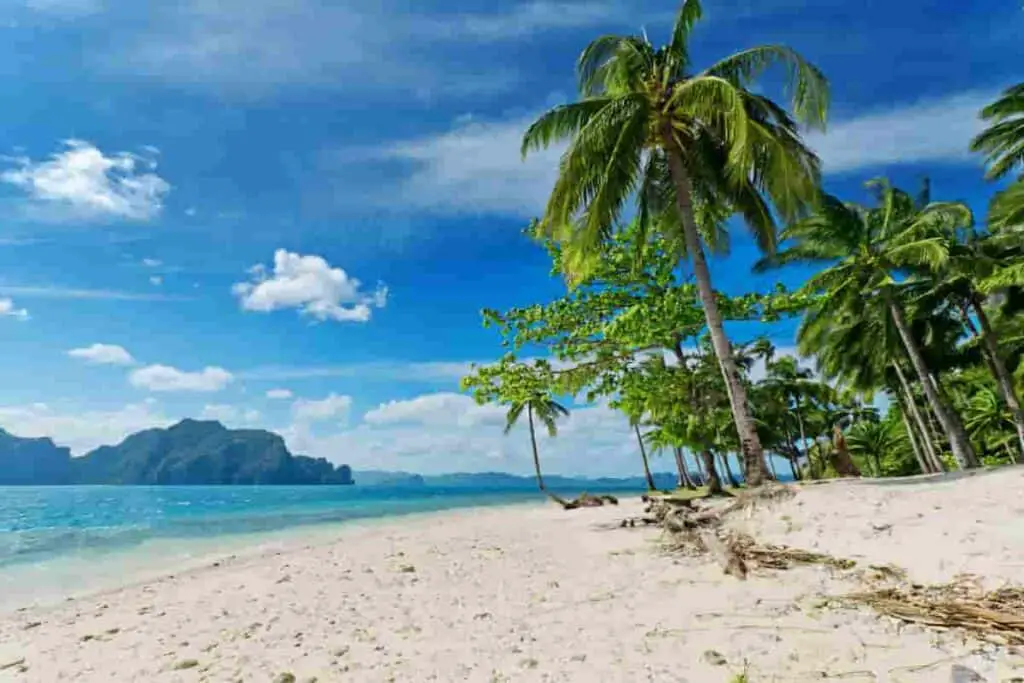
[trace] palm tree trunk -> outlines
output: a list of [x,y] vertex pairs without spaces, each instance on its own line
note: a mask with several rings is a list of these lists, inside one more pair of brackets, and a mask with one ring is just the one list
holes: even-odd
[[936,450],[927,425],[914,398],[910,385],[898,362],[893,360],[891,364],[895,371],[901,386],[904,397],[904,401],[917,428],[922,439],[922,449],[929,466],[927,472],[943,472],[944,468]]
[[707,449],[701,450],[701,458],[704,468],[707,473],[707,484],[710,495],[718,495],[724,493],[722,482],[720,476],[716,470],[713,453]]
[[794,481],[801,481],[802,478],[797,465],[797,460],[799,456],[799,450],[793,440],[791,432],[787,425],[785,432],[786,441],[790,451],[787,456],[794,479]]
[[739,482],[735,477],[728,462],[728,455],[718,451],[717,455],[721,469],[720,471],[723,473],[732,488],[739,488]]
[[801,399],[798,395],[795,399],[795,412],[797,419],[799,433],[801,441],[801,445],[804,451],[804,455],[807,461],[808,469],[812,479],[816,479],[814,466],[811,460],[809,446],[808,448],[805,426],[802,414],[802,403]]
[[763,449],[758,435],[746,392],[733,356],[731,345],[724,332],[723,321],[718,307],[693,210],[690,180],[677,146],[671,124],[665,124],[662,133],[662,140],[669,163],[671,176],[676,189],[676,199],[684,234],[686,248],[693,262],[693,270],[713,347],[724,378],[734,420],[744,457],[745,477],[747,486],[753,487],[760,486],[770,476],[765,465]]
[[998,338],[979,297],[973,296],[972,304],[982,329],[982,340],[988,352],[991,368],[995,376],[1000,392],[1010,411],[1017,431],[1020,454],[1016,457],[1017,462],[1024,462],[1024,414],[1011,377],[999,351]]
[[971,443],[966,433],[959,415],[944,402],[931,378],[923,356],[912,334],[903,310],[897,302],[890,300],[888,304],[893,319],[912,364],[924,389],[925,394],[948,440],[954,457],[962,469],[977,468],[979,463]]
[[907,416],[907,409],[902,400],[898,398],[897,399],[900,404],[901,417],[911,445],[914,454],[922,473],[926,474],[933,471],[930,465],[926,460],[919,445],[911,423]]
[[680,488],[694,489],[695,487],[689,477],[683,455],[682,449],[679,447],[674,447],[673,449],[679,477],[678,483]]
[[546,489],[541,472],[539,461],[539,456],[535,433],[532,405],[528,405],[528,421],[536,475],[537,480],[540,490],[546,492]]
[[638,442],[642,459],[644,472],[648,488],[651,491],[655,491],[657,488],[649,466],[649,463],[645,447],[638,425],[634,424],[633,426]]

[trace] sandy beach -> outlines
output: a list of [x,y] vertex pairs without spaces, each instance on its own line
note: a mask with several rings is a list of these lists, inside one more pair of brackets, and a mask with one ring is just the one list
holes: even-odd
[[[568,512],[543,504],[425,514],[361,526],[339,527],[335,539],[256,555],[227,557],[200,568],[47,607],[31,607],[0,617],[0,681],[678,681],[726,683],[745,670],[749,681],[1024,681],[1024,654],[953,633],[900,623],[869,610],[823,606],[822,597],[843,595],[859,588],[851,576],[819,566],[755,572],[744,582],[727,575],[708,557],[674,557],[661,550],[659,529],[618,527],[623,518],[643,514],[639,500],[624,500],[620,506]],[[919,582],[947,581],[966,571],[995,586],[1024,581],[1024,468],[1012,468],[958,479],[836,482],[802,487],[794,497],[731,522],[762,540],[869,562],[898,564]]]

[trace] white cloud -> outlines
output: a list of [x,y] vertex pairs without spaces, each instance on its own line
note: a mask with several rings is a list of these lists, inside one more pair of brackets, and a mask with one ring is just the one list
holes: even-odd
[[30,316],[26,308],[17,308],[11,298],[0,298],[0,316],[5,317],[11,317],[23,321],[28,320]]
[[[525,416],[507,437],[503,434],[504,408],[497,406],[478,406],[467,397],[453,394],[433,394],[389,403],[368,412],[361,424],[332,434],[318,435],[295,424],[281,431],[291,450],[350,464],[356,469],[380,469],[413,471],[431,474],[460,471],[506,471],[523,475],[532,475],[532,456]],[[570,417],[559,422],[559,435],[551,439],[542,428],[537,433],[543,471],[552,474],[582,474],[592,476],[641,476],[642,472],[635,436],[623,416],[602,405],[574,408]],[[674,469],[671,458],[653,456],[652,466],[659,472]]]
[[513,60],[492,49],[488,60],[474,62],[450,55],[452,43],[489,46],[496,41],[520,40],[547,31],[599,26],[627,17],[636,21],[637,11],[623,4],[533,0],[487,12],[426,12],[351,0],[325,3],[314,0],[294,0],[286,4],[277,0],[185,0],[155,5],[147,15],[148,21],[126,37],[100,61],[103,68],[196,86],[216,87],[219,93],[261,94],[279,87],[310,86],[381,91],[419,97],[504,91],[518,79]]
[[303,314],[322,321],[366,322],[371,318],[373,309],[386,306],[388,291],[382,284],[373,292],[363,292],[360,281],[351,277],[343,269],[330,266],[323,257],[312,255],[300,255],[279,248],[275,253],[273,270],[270,274],[262,264],[251,269],[252,281],[233,285],[232,291],[240,300],[243,310],[267,312],[285,308],[296,308]]
[[[555,180],[562,148],[556,147],[531,153],[524,161],[520,152],[522,136],[534,117],[526,117],[505,121],[480,121],[464,119],[450,130],[439,134],[395,143],[378,150],[342,150],[329,161],[330,165],[352,159],[373,162],[399,162],[409,167],[397,191],[402,198],[401,207],[447,213],[501,213],[524,216],[535,215],[543,209]],[[370,197],[385,207],[387,199],[382,194]]]
[[233,379],[233,374],[219,367],[207,367],[197,372],[186,372],[173,367],[162,365],[150,365],[133,371],[129,376],[129,380],[132,386],[156,392],[215,392],[224,389]]
[[[467,117],[442,133],[392,143],[375,149],[339,149],[326,156],[326,170],[340,174],[342,182],[359,182],[347,169],[368,164],[400,164],[406,168],[400,182],[401,207],[449,214],[482,213],[532,216],[542,212],[555,180],[563,147],[533,152],[523,161],[520,152],[521,137],[535,116],[485,121]],[[968,147],[971,139],[982,127],[977,112],[995,97],[996,91],[977,91],[912,103],[831,123],[827,134],[809,133],[807,142],[820,154],[826,173],[841,173],[900,164],[931,162],[974,163]],[[394,207],[392,187],[385,193],[375,193],[367,187],[369,199],[382,208]]]
[[271,389],[266,392],[266,398],[274,400],[285,400],[293,398],[293,392],[288,389],[279,388],[277,389]]
[[0,286],[0,294],[34,298],[85,300],[143,301],[175,301],[186,300],[185,298],[153,293],[140,293],[111,290],[89,289],[80,289],[52,286]]
[[149,279],[150,284],[155,286],[159,286],[163,284],[163,280],[162,276],[151,276]]
[[464,376],[470,373],[474,362],[470,361],[438,361],[432,362],[374,361],[374,362],[321,366],[270,366],[254,368],[238,373],[239,378],[263,381],[280,381],[302,379],[356,377],[367,377],[399,381],[456,383]]
[[332,392],[326,398],[318,400],[304,399],[297,399],[292,406],[292,412],[295,422],[303,424],[333,420],[344,421],[347,417],[352,404],[352,397],[348,396],[338,395]]
[[92,364],[111,365],[133,365],[136,361],[123,346],[98,343],[94,343],[90,346],[71,349],[67,352],[68,356],[85,361]]
[[90,143],[78,140],[67,140],[63,149],[46,160],[37,162],[25,157],[12,160],[16,167],[0,173],[0,179],[25,191],[30,201],[29,208],[41,217],[64,220],[113,219],[147,221],[156,217],[163,209],[163,200],[171,186],[154,172],[156,165],[152,159],[125,152],[108,156]]
[[398,424],[432,426],[450,426],[467,427],[488,424],[493,426],[505,424],[505,409],[495,405],[478,406],[471,397],[461,394],[442,392],[417,397],[413,399],[391,401],[367,412],[362,419],[367,423],[373,425],[394,425]]
[[154,402],[147,401],[131,404],[115,410],[71,410],[60,412],[43,404],[20,406],[0,406],[0,424],[11,433],[26,437],[52,437],[58,444],[70,447],[73,453],[78,455],[101,445],[115,444],[130,434],[147,428],[168,426],[175,421],[156,409]]
[[145,267],[150,268],[155,268],[160,267],[163,263],[161,260],[152,258],[143,258],[142,263]]
[[953,94],[946,97],[921,101],[872,112],[830,124],[826,134],[811,134],[807,141],[821,156],[825,173],[839,173],[904,164],[928,162],[981,162],[969,150],[970,141],[984,126],[978,115],[979,111],[996,97],[996,91],[978,91]]
[[205,404],[200,414],[200,419],[213,420],[219,421],[229,427],[234,425],[249,426],[257,424],[261,420],[261,415],[259,411],[254,409],[244,409],[237,406],[226,404]]

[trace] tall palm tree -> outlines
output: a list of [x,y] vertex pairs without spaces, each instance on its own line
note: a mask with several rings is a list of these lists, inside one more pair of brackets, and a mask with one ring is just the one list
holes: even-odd
[[557,419],[569,415],[569,410],[545,394],[535,393],[511,402],[506,417],[505,434],[509,433],[525,411],[527,415],[534,463],[538,485],[541,491],[546,492],[539,461],[539,455],[536,438],[534,418],[536,417],[546,428],[549,435],[553,437],[557,434]]
[[639,421],[631,418],[630,422],[636,436],[641,455],[643,468],[647,486],[650,491],[656,491],[657,487],[650,469],[649,462],[643,438],[639,428]]
[[938,270],[949,259],[948,249],[942,240],[934,236],[934,224],[963,221],[965,206],[946,203],[933,203],[919,207],[910,196],[880,179],[868,184],[878,192],[879,204],[873,208],[843,203],[831,196],[823,197],[819,209],[808,218],[795,222],[783,232],[783,238],[793,241],[793,246],[763,262],[761,266],[795,262],[827,264],[826,268],[809,279],[805,286],[806,291],[825,293],[818,306],[818,313],[829,312],[837,319],[853,310],[863,310],[876,301],[881,301],[892,321],[926,397],[948,440],[955,459],[962,468],[978,467],[978,460],[959,416],[944,397],[928,366],[924,352],[913,332],[902,295],[908,283],[902,275],[907,269],[925,266]]
[[[635,198],[641,231],[658,231],[692,266],[714,349],[729,391],[730,405],[744,456],[748,486],[758,486],[766,477],[766,468],[749,401],[724,330],[701,240],[701,231],[721,225],[723,214],[740,213],[765,251],[776,246],[775,214],[789,220],[799,215],[816,192],[819,180],[818,158],[800,141],[797,122],[823,127],[828,104],[827,84],[823,74],[794,51],[782,46],[764,46],[743,50],[701,71],[694,71],[687,42],[702,13],[699,0],[683,0],[667,45],[657,48],[644,36],[605,35],[590,42],[578,61],[580,100],[546,112],[529,127],[523,139],[523,154],[568,139],[558,177],[538,229],[567,243],[573,256],[563,264],[571,281],[582,277],[600,253],[600,243],[616,230],[625,205]],[[793,114],[751,88],[758,75],[776,63],[788,68]]]

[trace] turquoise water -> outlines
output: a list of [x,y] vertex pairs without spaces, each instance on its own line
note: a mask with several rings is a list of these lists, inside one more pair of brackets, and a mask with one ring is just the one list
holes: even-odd
[[536,501],[540,505],[544,499],[534,490],[486,490],[341,486],[273,487],[92,487],[0,487],[0,610],[58,601],[68,596],[113,588],[139,580],[202,565],[229,554],[276,550],[334,540],[338,523],[368,523],[398,515],[466,507]]
[[37,562],[83,552],[120,551],[158,539],[207,539],[211,537],[272,532],[293,527],[463,507],[540,499],[535,491],[486,491],[404,488],[335,486],[299,487],[94,487],[0,487],[0,570],[13,564]]

